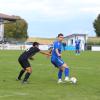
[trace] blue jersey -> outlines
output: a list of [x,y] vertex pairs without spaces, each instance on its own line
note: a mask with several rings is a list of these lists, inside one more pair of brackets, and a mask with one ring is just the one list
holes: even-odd
[[53,44],[52,54],[51,59],[51,63],[56,67],[61,67],[64,63],[65,62],[61,59],[62,58],[58,56],[56,52],[56,50],[57,48],[60,55],[61,53],[62,43],[58,41],[55,41]]
[[80,40],[76,40],[75,43],[75,47],[79,48],[80,46]]
[[57,48],[60,55],[61,53],[62,43],[58,41],[56,41],[53,43],[52,56],[53,57],[58,57],[57,52],[56,54],[56,50]]

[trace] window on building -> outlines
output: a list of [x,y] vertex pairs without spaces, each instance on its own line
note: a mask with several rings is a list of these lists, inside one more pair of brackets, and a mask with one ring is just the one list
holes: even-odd
[[73,39],[71,39],[71,45],[73,45]]

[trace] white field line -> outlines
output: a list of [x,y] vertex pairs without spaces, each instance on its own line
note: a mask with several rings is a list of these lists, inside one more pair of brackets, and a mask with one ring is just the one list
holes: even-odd
[[14,93],[2,95],[0,95],[0,98],[8,97],[19,96],[24,96],[29,94],[26,93],[22,93],[14,92]]
[[3,95],[1,96],[0,94],[0,98],[7,97],[11,97],[16,95]]

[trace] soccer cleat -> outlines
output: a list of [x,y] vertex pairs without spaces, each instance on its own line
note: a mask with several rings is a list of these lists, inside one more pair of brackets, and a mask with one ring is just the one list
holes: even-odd
[[64,79],[65,82],[70,82],[70,78],[69,77],[65,77],[65,81]]
[[77,54],[80,55],[80,53]]
[[76,53],[75,55],[77,56],[79,54]]
[[63,83],[63,82],[60,78],[57,83]]
[[20,81],[21,79],[16,78],[16,81]]
[[22,84],[28,84],[28,82],[26,81],[22,81]]

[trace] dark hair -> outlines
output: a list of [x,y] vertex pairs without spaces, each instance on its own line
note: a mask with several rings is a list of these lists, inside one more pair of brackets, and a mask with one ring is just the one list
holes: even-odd
[[33,46],[39,45],[39,43],[37,42],[33,42]]
[[59,32],[58,37],[63,36],[63,35],[64,34],[60,33]]

